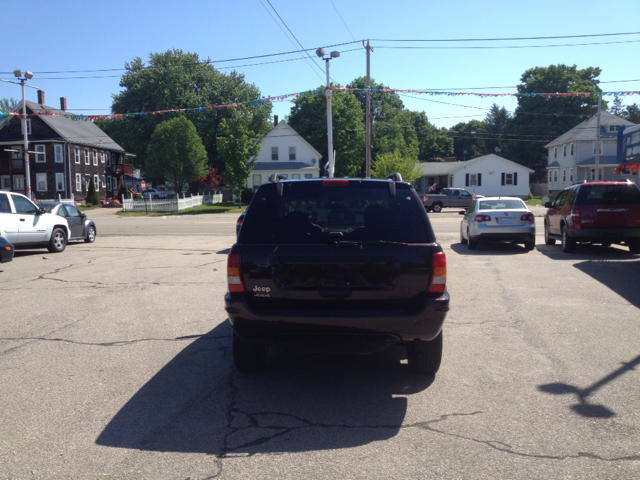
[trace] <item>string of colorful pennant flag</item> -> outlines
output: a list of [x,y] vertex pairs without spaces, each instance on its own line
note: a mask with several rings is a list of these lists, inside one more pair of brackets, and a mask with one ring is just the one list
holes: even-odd
[[[341,87],[322,88],[296,93],[263,98],[255,100],[221,105],[191,108],[117,114],[97,115],[80,115],[69,113],[63,113],[46,110],[27,115],[27,117],[46,115],[64,117],[76,121],[91,121],[111,119],[118,120],[143,115],[153,115],[171,113],[194,112],[245,106],[252,106],[275,101],[283,101],[292,97],[299,97],[305,95],[313,95],[324,94],[325,90],[331,90],[351,92],[366,92],[367,88],[349,88]],[[467,92],[455,92],[408,89],[378,89],[370,88],[369,92],[394,93],[406,93],[433,96],[473,96],[481,98],[508,97],[531,97],[554,98],[572,97],[595,98],[599,96],[611,96],[622,97],[634,95],[640,95],[640,91],[594,92],[544,93],[489,93]],[[22,114],[15,112],[0,113],[0,119],[16,116],[23,118]]]

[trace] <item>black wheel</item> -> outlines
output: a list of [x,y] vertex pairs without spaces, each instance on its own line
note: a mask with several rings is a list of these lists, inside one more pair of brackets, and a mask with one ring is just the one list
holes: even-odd
[[575,249],[575,240],[571,239],[568,235],[568,232],[566,226],[562,226],[562,248],[563,252],[568,253],[572,253]]
[[550,238],[549,236],[548,225],[545,221],[544,228],[544,232],[545,244],[548,245],[554,245],[556,244],[556,240],[554,238]]
[[87,243],[93,243],[95,240],[96,234],[96,230],[94,226],[89,226],[84,240]]
[[524,248],[528,251],[530,251],[534,249],[535,247],[535,240],[533,240],[524,243]]
[[159,199],[160,197],[158,195],[154,195],[153,199],[154,198],[155,199]]
[[463,235],[462,228],[460,228],[460,243],[463,244],[467,244],[467,240]]
[[469,230],[467,230],[467,246],[469,250],[473,250],[477,249],[477,240],[473,239],[470,235]]
[[436,213],[438,213],[442,211],[442,204],[439,202],[437,202],[432,205],[432,211]]
[[65,232],[62,228],[54,228],[47,248],[49,252],[54,253],[59,253],[65,250],[67,239]]
[[239,372],[246,373],[256,372],[261,370],[266,362],[267,352],[266,344],[244,340],[237,335],[234,330],[232,337],[232,352],[234,364],[236,368]]
[[422,341],[416,340],[407,345],[407,357],[409,366],[414,373],[425,374],[434,374],[438,372],[441,364],[443,345],[443,334],[442,330],[437,337],[430,341]]
[[631,253],[634,254],[640,254],[640,241],[634,241],[632,242],[628,242],[628,246]]

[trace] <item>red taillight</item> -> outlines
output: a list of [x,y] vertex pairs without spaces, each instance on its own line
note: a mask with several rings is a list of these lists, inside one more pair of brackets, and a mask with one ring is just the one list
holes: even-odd
[[490,221],[491,219],[491,217],[487,215],[476,215],[475,220],[475,222],[483,222]]
[[433,261],[433,275],[429,290],[430,293],[444,293],[446,288],[446,257],[444,252],[438,252],[434,254]]
[[429,199],[428,198],[427,196],[423,196],[423,202],[425,202]]
[[535,218],[533,214],[532,213],[530,214],[526,214],[521,216],[521,219],[522,221],[535,222]]
[[347,187],[349,182],[348,179],[330,179],[322,181],[322,185],[324,187]]
[[228,255],[227,274],[229,292],[244,292],[244,286],[242,282],[241,273],[241,267],[240,269],[241,261],[240,254],[232,253]]
[[571,211],[570,216],[573,222],[580,222],[580,212],[579,208],[574,207]]
[[237,226],[241,226],[243,222],[243,219],[238,219],[237,222]]

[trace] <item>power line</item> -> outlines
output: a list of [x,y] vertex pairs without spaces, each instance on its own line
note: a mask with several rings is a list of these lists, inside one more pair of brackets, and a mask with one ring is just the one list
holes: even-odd
[[540,45],[524,45],[484,46],[455,46],[451,47],[447,46],[425,47],[419,46],[402,46],[398,47],[379,45],[375,48],[382,49],[412,49],[417,50],[424,49],[431,50],[454,49],[458,50],[465,49],[512,49],[535,48],[564,47],[584,46],[605,45],[617,44],[638,43],[640,40],[630,40],[628,41],[606,42],[583,43],[573,44],[562,44]]
[[509,41],[532,40],[558,39],[573,38],[601,37],[612,36],[635,35],[640,34],[640,32],[626,32],[622,33],[592,34],[581,35],[561,36],[520,37],[488,38],[452,39],[415,39],[411,40],[403,39],[373,39],[370,41],[397,42],[468,42],[475,41],[473,42],[488,41]]
[[347,30],[354,40],[356,40],[355,37],[350,30],[334,3],[333,0],[330,0],[330,2]]

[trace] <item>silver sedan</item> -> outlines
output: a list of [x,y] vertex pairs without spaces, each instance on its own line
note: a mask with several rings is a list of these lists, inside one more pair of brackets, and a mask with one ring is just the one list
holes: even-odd
[[514,243],[522,243],[527,251],[533,250],[535,246],[535,218],[533,214],[522,200],[516,197],[485,197],[475,199],[466,211],[460,211],[459,215],[464,215],[460,227],[460,240],[462,244],[466,244],[470,250],[475,250],[479,242],[487,242],[508,241]]

